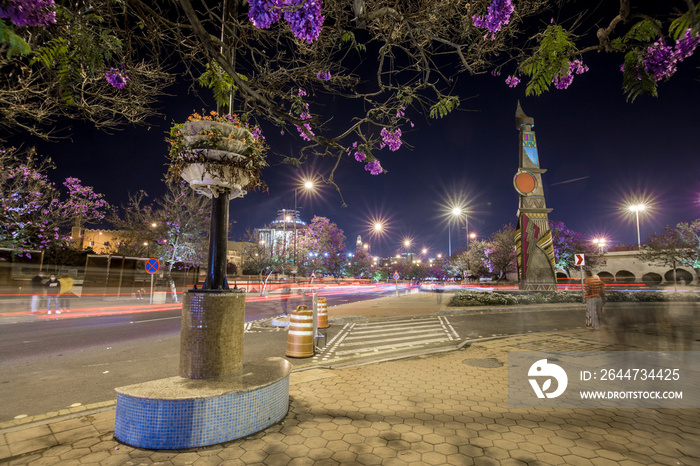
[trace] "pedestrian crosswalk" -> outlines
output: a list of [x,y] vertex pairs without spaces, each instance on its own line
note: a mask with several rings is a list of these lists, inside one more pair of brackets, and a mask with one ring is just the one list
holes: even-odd
[[325,361],[337,358],[368,355],[384,351],[392,351],[458,340],[459,336],[447,318],[443,316],[432,316],[430,317],[402,318],[378,322],[358,323],[347,323],[319,352],[314,358],[321,361]]

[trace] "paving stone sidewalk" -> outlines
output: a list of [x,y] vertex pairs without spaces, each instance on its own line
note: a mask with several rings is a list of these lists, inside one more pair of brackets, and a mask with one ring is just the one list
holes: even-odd
[[[507,402],[507,351],[516,350],[588,351],[610,349],[607,333],[580,330],[523,335],[479,342],[458,351],[338,370],[316,369],[292,373],[290,388],[290,411],[282,422],[249,437],[220,445],[187,450],[156,451],[133,448],[113,439],[114,408],[107,408],[82,415],[0,430],[0,462],[16,465],[84,464],[115,465],[257,465],[406,465],[473,465],[563,465],[700,465],[700,409],[509,409]],[[473,364],[482,360],[489,364]]]

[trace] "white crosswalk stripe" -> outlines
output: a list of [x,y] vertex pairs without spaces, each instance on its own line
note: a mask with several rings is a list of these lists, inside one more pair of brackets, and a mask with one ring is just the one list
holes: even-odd
[[373,353],[457,340],[459,336],[446,317],[442,316],[432,317],[408,318],[378,322],[346,324],[341,330],[322,350],[314,359],[327,360],[337,357]]

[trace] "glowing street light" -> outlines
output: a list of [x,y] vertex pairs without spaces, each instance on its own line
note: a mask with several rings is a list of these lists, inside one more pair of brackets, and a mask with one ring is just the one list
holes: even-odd
[[603,251],[604,247],[607,245],[607,241],[605,238],[599,237],[601,238],[595,238],[591,241],[599,247],[599,250],[602,255]]
[[[297,193],[300,188],[294,188],[294,213],[295,217],[294,222],[294,232],[293,255],[293,264],[296,265],[297,249],[297,197]],[[313,181],[307,179],[306,181],[305,179],[302,188],[309,192],[314,191],[314,185]]]
[[637,232],[638,242],[638,249],[641,248],[640,234],[639,213],[641,211],[647,210],[646,209],[647,205],[643,204],[634,204],[636,205],[632,205],[628,206],[628,210],[635,213],[636,217]]
[[375,240],[375,246],[378,248],[381,241],[385,236],[390,228],[387,218],[380,215],[373,215],[366,220],[364,228],[370,239],[362,245],[368,252],[372,250],[372,241]]
[[[469,233],[468,222],[468,211],[459,206],[456,206],[452,208],[451,212],[458,222],[462,215],[464,213],[465,221],[466,243],[466,249],[468,255],[469,247],[469,240],[470,238],[474,239],[476,236],[473,232],[471,236]],[[451,238],[449,244],[449,254],[451,257]]]
[[[461,216],[462,212],[462,208],[458,206],[454,206],[450,211],[452,216],[457,218],[457,219]],[[451,229],[448,225],[448,253],[450,257],[452,256],[451,243]]]

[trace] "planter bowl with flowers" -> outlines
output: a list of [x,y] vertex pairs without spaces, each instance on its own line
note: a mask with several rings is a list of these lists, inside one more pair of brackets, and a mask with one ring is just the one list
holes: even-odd
[[248,190],[265,186],[260,178],[262,168],[266,166],[264,140],[258,127],[242,122],[237,115],[220,115],[212,110],[208,116],[195,113],[189,117],[187,122],[173,125],[170,132],[170,163],[167,177],[172,180],[185,179],[194,190],[209,197],[217,197],[222,191],[228,191],[231,198],[242,196]]

